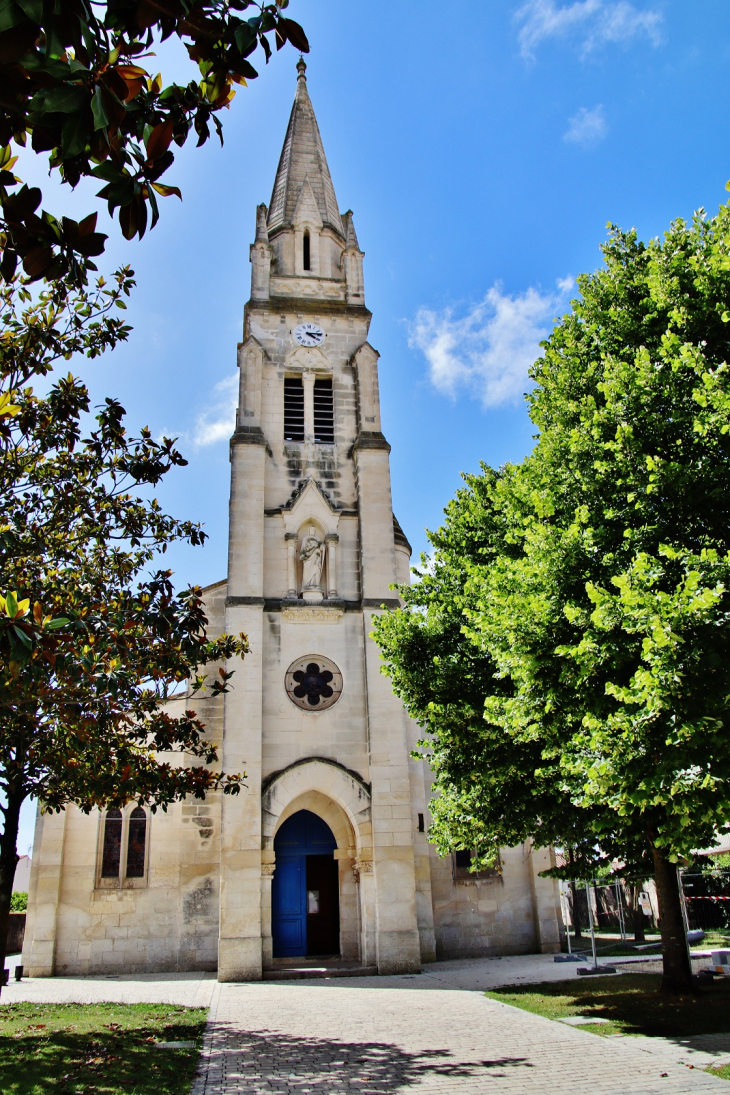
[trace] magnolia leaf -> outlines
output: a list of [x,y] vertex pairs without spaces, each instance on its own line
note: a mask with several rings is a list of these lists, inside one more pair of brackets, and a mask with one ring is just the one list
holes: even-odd
[[162,196],[176,196],[182,201],[182,195],[180,190],[178,187],[157,183],[152,183],[151,185],[154,190]]

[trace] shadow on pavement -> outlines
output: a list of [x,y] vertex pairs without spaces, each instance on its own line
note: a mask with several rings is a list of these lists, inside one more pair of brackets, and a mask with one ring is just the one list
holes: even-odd
[[530,1068],[535,1067],[524,1057],[500,1057],[492,1060],[454,1061],[450,1049],[432,1049],[409,1052],[394,1044],[379,1042],[348,1042],[291,1036],[267,1030],[241,1032],[224,1022],[213,1022],[209,1028],[212,1039],[210,1055],[201,1058],[200,1071],[204,1076],[207,1090],[218,1091],[235,1081],[242,1090],[281,1090],[282,1086],[300,1088],[307,1091],[338,1090],[356,1095],[384,1095],[418,1083],[427,1075],[462,1079],[484,1077],[496,1078],[505,1075],[503,1070],[517,1067]]

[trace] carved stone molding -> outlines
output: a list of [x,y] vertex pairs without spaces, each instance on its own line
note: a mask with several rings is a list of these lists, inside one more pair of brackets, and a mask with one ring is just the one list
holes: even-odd
[[308,605],[301,602],[284,607],[282,603],[282,615],[285,620],[296,623],[338,623],[344,613],[344,605],[329,605],[325,604],[315,605]]
[[262,879],[270,878],[273,877],[275,871],[276,865],[275,863],[261,863],[261,875]]
[[372,875],[373,871],[373,864],[372,860],[362,859],[358,858],[352,866],[352,871],[355,878],[356,882],[360,881],[362,875]]

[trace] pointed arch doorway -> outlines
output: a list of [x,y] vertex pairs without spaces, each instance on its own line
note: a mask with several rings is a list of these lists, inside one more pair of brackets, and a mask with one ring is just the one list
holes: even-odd
[[274,839],[275,869],[272,886],[272,927],[273,957],[278,958],[330,955],[338,955],[340,951],[339,888],[338,866],[334,856],[336,840],[329,826],[310,810],[300,810],[283,822]]

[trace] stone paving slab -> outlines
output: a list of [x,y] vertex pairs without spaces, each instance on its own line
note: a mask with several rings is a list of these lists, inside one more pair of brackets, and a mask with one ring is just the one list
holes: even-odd
[[726,1082],[642,1051],[636,1039],[601,1038],[485,998],[478,992],[457,989],[401,987],[383,984],[407,979],[387,978],[376,989],[354,981],[224,984],[215,988],[202,1062],[191,1095],[392,1095],[416,1088],[419,1095],[533,1095],[692,1095],[696,1092],[728,1092]]
[[640,1048],[656,1056],[681,1062],[697,1068],[706,1068],[711,1065],[722,1066],[730,1064],[730,1033],[728,1034],[713,1034],[682,1037],[671,1039],[658,1037],[642,1038]]

